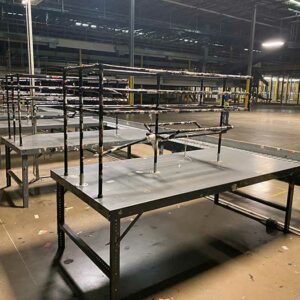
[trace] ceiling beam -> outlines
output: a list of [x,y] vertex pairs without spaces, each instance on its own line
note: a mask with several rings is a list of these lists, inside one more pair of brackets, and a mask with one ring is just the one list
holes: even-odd
[[[176,1],[177,0],[162,0],[160,1],[164,2],[182,7],[190,9],[196,10],[207,13],[216,15],[233,19],[240,21],[246,22],[248,23],[252,23],[252,20],[250,19],[245,18],[232,15],[219,12],[214,10],[208,9],[203,8],[188,4]],[[266,27],[279,29],[281,27],[261,22],[256,22],[257,25],[265,26]]]

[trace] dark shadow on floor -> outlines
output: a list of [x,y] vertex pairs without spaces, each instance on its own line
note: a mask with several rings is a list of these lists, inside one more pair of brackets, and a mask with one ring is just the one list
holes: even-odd
[[[122,297],[128,299],[142,299],[154,293],[172,286],[177,283],[202,274],[214,268],[250,252],[276,239],[281,233],[274,236],[268,235],[264,227],[258,223],[219,207],[215,207],[210,201],[203,199],[181,206],[176,206],[146,214],[142,218],[133,228],[122,242],[121,249],[121,285]],[[4,255],[1,259],[5,271],[15,295],[18,300],[41,299],[49,300],[64,299],[108,299],[109,291],[109,281],[68,238],[61,262],[67,273],[52,265],[56,250],[56,240],[51,240],[52,246],[46,250],[42,245],[35,245],[20,252],[37,283],[31,283],[28,273],[22,264],[17,253],[11,252]],[[86,232],[79,234],[105,261],[108,261],[108,241],[109,231],[108,226],[98,226],[96,219],[91,219],[91,228]],[[131,220],[127,219],[122,222],[123,231]],[[69,223],[78,225],[76,219],[69,219]]]

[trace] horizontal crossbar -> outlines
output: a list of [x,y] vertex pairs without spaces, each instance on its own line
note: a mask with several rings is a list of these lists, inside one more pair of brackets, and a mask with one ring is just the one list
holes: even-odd
[[99,257],[97,253],[93,250],[80,238],[78,236],[68,225],[65,224],[60,226],[60,227],[70,238],[96,265],[108,278],[111,278],[111,272],[110,267],[103,259]]

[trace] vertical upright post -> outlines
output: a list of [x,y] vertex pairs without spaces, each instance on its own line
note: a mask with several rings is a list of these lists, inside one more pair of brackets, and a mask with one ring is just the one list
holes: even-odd
[[82,66],[82,61],[83,63],[82,56],[82,49],[79,49],[79,65]]
[[289,233],[290,224],[291,220],[292,212],[293,201],[294,191],[294,183],[292,182],[289,183],[288,194],[287,200],[286,213],[285,218],[284,233]]
[[[32,21],[32,17],[31,0],[27,0],[25,7],[26,9],[26,15],[27,37],[28,60],[30,79],[30,87],[31,85],[30,92],[31,96],[33,96],[35,92],[34,88],[35,84],[35,77],[34,79],[35,72],[34,53],[33,42]],[[32,133],[35,134],[37,133],[37,124],[35,107],[35,103],[34,99],[31,99],[32,121]],[[35,167],[38,168],[38,166]]]
[[104,72],[103,67],[101,64],[99,67],[99,147],[98,168],[98,198],[102,198],[103,196],[103,108],[104,110],[103,103],[103,95],[104,89],[103,84]]
[[297,105],[299,105],[300,99],[300,79],[298,83],[297,97]]
[[111,272],[110,281],[110,299],[113,300],[118,300],[120,297],[120,219],[118,215],[115,215],[111,217],[110,222],[110,268]]
[[[115,117],[116,119],[115,118],[116,125],[115,123],[116,127],[116,129],[115,127],[116,131],[116,136],[118,134],[119,124],[119,116],[117,113]],[[119,83],[117,80],[116,88],[120,87],[119,86]]]
[[11,185],[11,176],[9,172],[11,169],[11,151],[10,147],[6,146],[5,147],[6,166],[6,177],[7,187],[10,187]]
[[83,69],[81,65],[79,68],[79,132],[79,145],[80,165],[80,185],[83,185],[84,177],[84,158],[83,139]]
[[[141,55],[140,63],[140,67],[143,68],[144,64],[144,57],[145,56]],[[140,93],[140,105],[143,105],[143,93]],[[143,85],[140,85],[141,90],[143,87]]]
[[20,90],[20,76],[21,75],[17,74],[17,90],[18,112],[19,129],[19,136],[20,146],[24,145],[23,144],[22,133],[22,124],[21,107]]
[[34,86],[35,84],[34,76],[35,74],[34,52],[33,45],[33,41],[32,22],[32,17],[31,0],[27,0],[26,5],[26,15],[27,33],[28,53],[29,70],[29,74],[32,75],[31,80],[31,85]]
[[157,171],[158,155],[158,139],[159,121],[159,115],[158,111],[160,103],[160,92],[159,92],[161,88],[161,76],[159,73],[157,76],[157,92],[156,105],[157,115],[156,113],[155,130],[155,136],[154,155],[154,173],[158,172]]
[[9,78],[6,74],[6,99],[7,111],[8,129],[9,139],[11,139],[11,118],[10,113],[9,96],[9,92],[8,81],[9,83],[8,78]]
[[251,79],[247,79],[246,82],[246,91],[245,104],[245,108],[249,110],[250,112],[250,107],[251,107],[250,103],[251,93]]
[[202,105],[204,101],[203,102],[204,98],[204,92],[203,94],[204,86],[204,79],[201,79],[200,93],[201,91],[199,105]]
[[278,75],[276,82],[276,102],[278,102],[279,98],[279,94],[280,82],[279,77]]
[[119,116],[120,115],[116,114],[116,134],[118,134],[119,124]]
[[[207,62],[209,51],[209,50],[208,46],[204,46],[203,51],[204,49],[204,53],[202,67],[202,72],[205,73],[206,71]],[[204,92],[204,79],[201,79],[201,90],[200,101],[200,105],[203,104],[204,104],[205,95]]]
[[[135,63],[135,35],[134,37],[135,29],[135,0],[130,0],[130,42],[129,49],[130,63],[130,67],[134,67]],[[129,101],[130,105],[134,105],[134,93],[130,93],[129,96]],[[130,88],[134,88],[134,77],[132,76],[131,75],[129,80],[130,86]]]
[[285,95],[286,93],[285,97],[285,101],[287,105],[289,98],[289,93],[290,83],[290,79],[288,75],[287,80],[286,91]]
[[13,120],[13,132],[14,140],[15,142],[16,134],[16,118],[15,107],[14,90],[14,77],[15,76],[11,75],[11,94],[12,104]]
[[284,75],[282,79],[281,90],[281,105],[283,105],[284,95],[284,86],[285,80]]
[[269,100],[271,100],[270,103],[272,101],[273,95],[273,76],[271,76],[270,92]]
[[65,203],[64,194],[64,187],[57,183],[57,224],[58,244],[58,251],[60,255],[61,255],[65,248],[65,234],[62,228],[63,225],[64,227],[65,221],[65,216],[64,201]]
[[29,200],[29,190],[28,173],[28,156],[26,155],[24,156],[22,156],[22,188],[23,202],[23,206],[24,208],[28,208],[29,204],[28,202]]
[[255,3],[252,17],[251,32],[249,50],[248,67],[247,74],[250,76],[252,76],[253,60],[253,54],[255,38],[256,27],[257,9],[257,4]]
[[64,176],[68,176],[68,110],[67,105],[68,107],[67,92],[67,86],[66,88],[67,80],[67,72],[66,68],[64,68],[63,73],[63,104],[64,124]]
[[133,147],[129,146],[127,148],[127,159],[131,159],[132,157],[132,148]]
[[20,77],[18,73],[17,76],[17,94],[18,110],[18,115],[19,131],[19,142],[21,147],[23,143],[22,142],[22,123],[21,114],[20,91],[20,85],[19,87],[20,81]]
[[[252,76],[253,63],[253,54],[255,39],[256,27],[257,9],[257,5],[255,2],[252,18],[251,31],[249,48],[249,52],[248,65],[247,74],[250,76]],[[246,97],[245,106],[249,111],[250,109],[250,102],[251,84],[251,80],[249,79],[246,84],[246,91],[247,93]]]
[[[222,102],[221,106],[223,110],[224,109],[225,105],[225,100],[226,94],[225,96],[227,81],[225,78],[223,81],[223,89]],[[218,149],[217,162],[221,161],[220,160],[220,156],[222,143],[222,133],[219,134]],[[220,120],[220,126],[223,126],[223,121],[224,113],[222,109]]]
[[[219,136],[218,147],[217,162],[221,161],[220,160],[220,156],[222,143],[222,133],[220,133]],[[225,78],[223,81],[223,88],[222,105],[221,104],[223,110],[224,109],[225,103],[225,93],[226,89],[227,81]],[[222,110],[220,118],[220,126],[223,126],[224,118],[224,113]],[[219,194],[215,194],[214,199],[215,204],[218,204],[219,202]]]
[[202,67],[202,71],[203,73],[206,72],[207,62],[209,53],[209,49],[208,46],[204,46],[203,48],[204,52],[204,55]]

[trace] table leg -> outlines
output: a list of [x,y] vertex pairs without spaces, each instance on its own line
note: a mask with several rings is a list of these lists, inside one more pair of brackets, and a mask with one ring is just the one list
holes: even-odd
[[29,196],[29,188],[28,171],[28,156],[26,155],[24,156],[22,156],[22,188],[23,202],[23,206],[24,208],[28,208]]
[[132,157],[132,148],[133,147],[129,146],[127,148],[127,159],[131,159]]
[[64,226],[65,222],[65,210],[64,205],[65,207],[64,192],[64,187],[57,183],[57,224],[58,244],[58,252],[62,253],[64,251],[65,247],[65,234],[61,227],[62,226]]
[[215,204],[219,204],[219,194],[215,194],[214,199]]
[[294,192],[294,183],[289,183],[288,193],[287,202],[286,211],[285,220],[284,231],[285,233],[289,233],[290,224],[292,213],[293,200]]
[[6,177],[7,187],[10,187],[11,185],[11,175],[10,177],[9,171],[11,168],[11,155],[10,148],[7,146],[5,146],[6,165]]
[[120,279],[120,219],[118,215],[112,217],[110,221],[110,268],[111,272],[110,283],[110,299],[112,300],[116,300],[120,299],[120,283],[119,285]]

